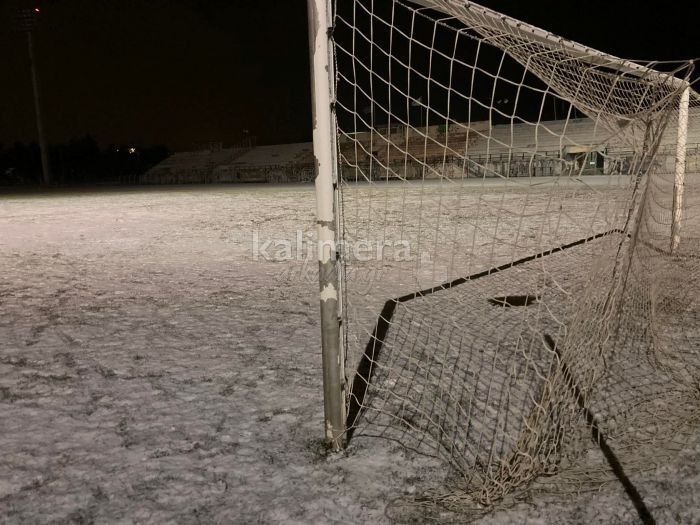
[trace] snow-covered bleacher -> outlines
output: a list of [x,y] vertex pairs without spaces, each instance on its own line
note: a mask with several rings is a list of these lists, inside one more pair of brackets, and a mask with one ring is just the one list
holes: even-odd
[[[398,173],[409,178],[438,177],[447,170],[464,170],[464,157],[474,160],[474,164],[482,167],[469,175],[539,176],[558,175],[565,169],[588,174],[606,174],[623,172],[628,153],[628,146],[610,137],[609,132],[589,118],[543,121],[536,125],[527,123],[489,126],[488,122],[473,123],[469,129],[453,124],[448,128],[434,124],[421,131],[413,129],[408,137],[403,128],[395,126],[389,131],[357,134],[360,143],[341,137],[339,146],[345,169],[360,166],[359,174],[382,171],[391,177]],[[142,182],[148,184],[217,183],[232,182],[307,182],[312,180],[314,167],[312,142],[250,147],[224,148],[176,153],[144,174]],[[700,155],[700,108],[691,108],[688,134],[689,162],[696,162]],[[676,126],[672,120],[668,125],[660,144],[662,151],[671,157],[675,154]],[[406,151],[410,157],[428,159],[432,166],[425,174],[421,163],[405,163]],[[604,151],[598,146],[603,143],[607,145]],[[375,160],[370,164],[370,152]]]
[[313,176],[313,155],[311,142],[293,144],[273,145],[244,148],[226,148],[176,153],[144,174],[142,182],[148,184],[217,183],[228,182],[298,182],[311,180]]
[[[357,165],[357,179],[393,177],[420,178],[437,178],[443,175],[456,176],[449,170],[468,171],[470,176],[540,176],[561,175],[566,169],[572,174],[606,174],[623,173],[631,155],[630,146],[610,135],[609,131],[588,117],[565,120],[542,121],[537,124],[521,123],[490,126],[488,122],[475,122],[468,128],[459,124],[433,125],[423,128],[408,128],[393,125],[390,131],[377,127],[373,133],[361,132],[351,136],[340,136],[340,150],[344,169],[353,170]],[[688,162],[695,162],[700,151],[700,108],[691,108],[687,141],[689,152]],[[670,121],[660,142],[661,158],[675,156],[676,122]],[[427,164],[416,159],[425,159]]]

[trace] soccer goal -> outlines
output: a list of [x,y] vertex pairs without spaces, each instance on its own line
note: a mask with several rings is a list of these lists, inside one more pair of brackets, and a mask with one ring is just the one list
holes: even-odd
[[560,473],[584,464],[593,441],[607,440],[624,463],[639,465],[673,451],[698,420],[698,386],[700,379],[700,188],[697,159],[700,124],[697,95],[690,84],[692,63],[642,64],[613,57],[464,0],[308,0],[312,64],[326,440],[336,450],[361,437],[379,436],[447,462],[464,478],[464,490],[487,504],[540,475]]

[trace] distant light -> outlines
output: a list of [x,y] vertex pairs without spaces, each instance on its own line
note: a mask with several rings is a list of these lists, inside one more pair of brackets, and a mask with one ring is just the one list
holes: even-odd
[[135,154],[136,152],[136,148],[132,148],[134,147],[128,149],[129,154]]
[[40,13],[40,8],[36,7],[35,6],[34,10],[36,13]]

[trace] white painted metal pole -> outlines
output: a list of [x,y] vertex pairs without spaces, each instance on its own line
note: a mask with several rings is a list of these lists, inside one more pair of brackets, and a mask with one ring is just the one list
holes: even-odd
[[316,163],[316,187],[318,242],[324,396],[325,426],[326,441],[333,450],[337,451],[344,447],[346,414],[343,346],[341,342],[340,309],[340,294],[336,245],[338,226],[335,194],[337,186],[337,152],[335,116],[333,108],[335,83],[334,74],[334,63],[330,45],[331,9],[330,0],[308,0],[310,46],[313,100],[313,144]]
[[688,129],[690,87],[686,87],[681,96],[678,115],[677,148],[676,152],[672,220],[671,243],[671,253],[674,253],[680,245],[683,214],[684,183],[686,166],[687,135]]

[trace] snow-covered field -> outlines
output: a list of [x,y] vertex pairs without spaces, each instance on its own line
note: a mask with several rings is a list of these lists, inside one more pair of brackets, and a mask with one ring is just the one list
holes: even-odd
[[[409,505],[412,496],[451,482],[447,466],[403,450],[397,444],[358,437],[345,455],[328,456],[323,449],[320,345],[315,262],[255,260],[252,251],[253,233],[260,239],[295,239],[298,228],[311,235],[314,227],[314,198],[311,186],[197,186],[3,196],[0,202],[0,521],[11,523],[163,523],[380,523],[392,521],[465,521],[465,517]],[[700,523],[700,432],[674,463],[634,479],[658,523]],[[616,483],[596,494],[585,494],[569,503],[535,500],[481,518],[482,523],[637,523],[637,514]]]

